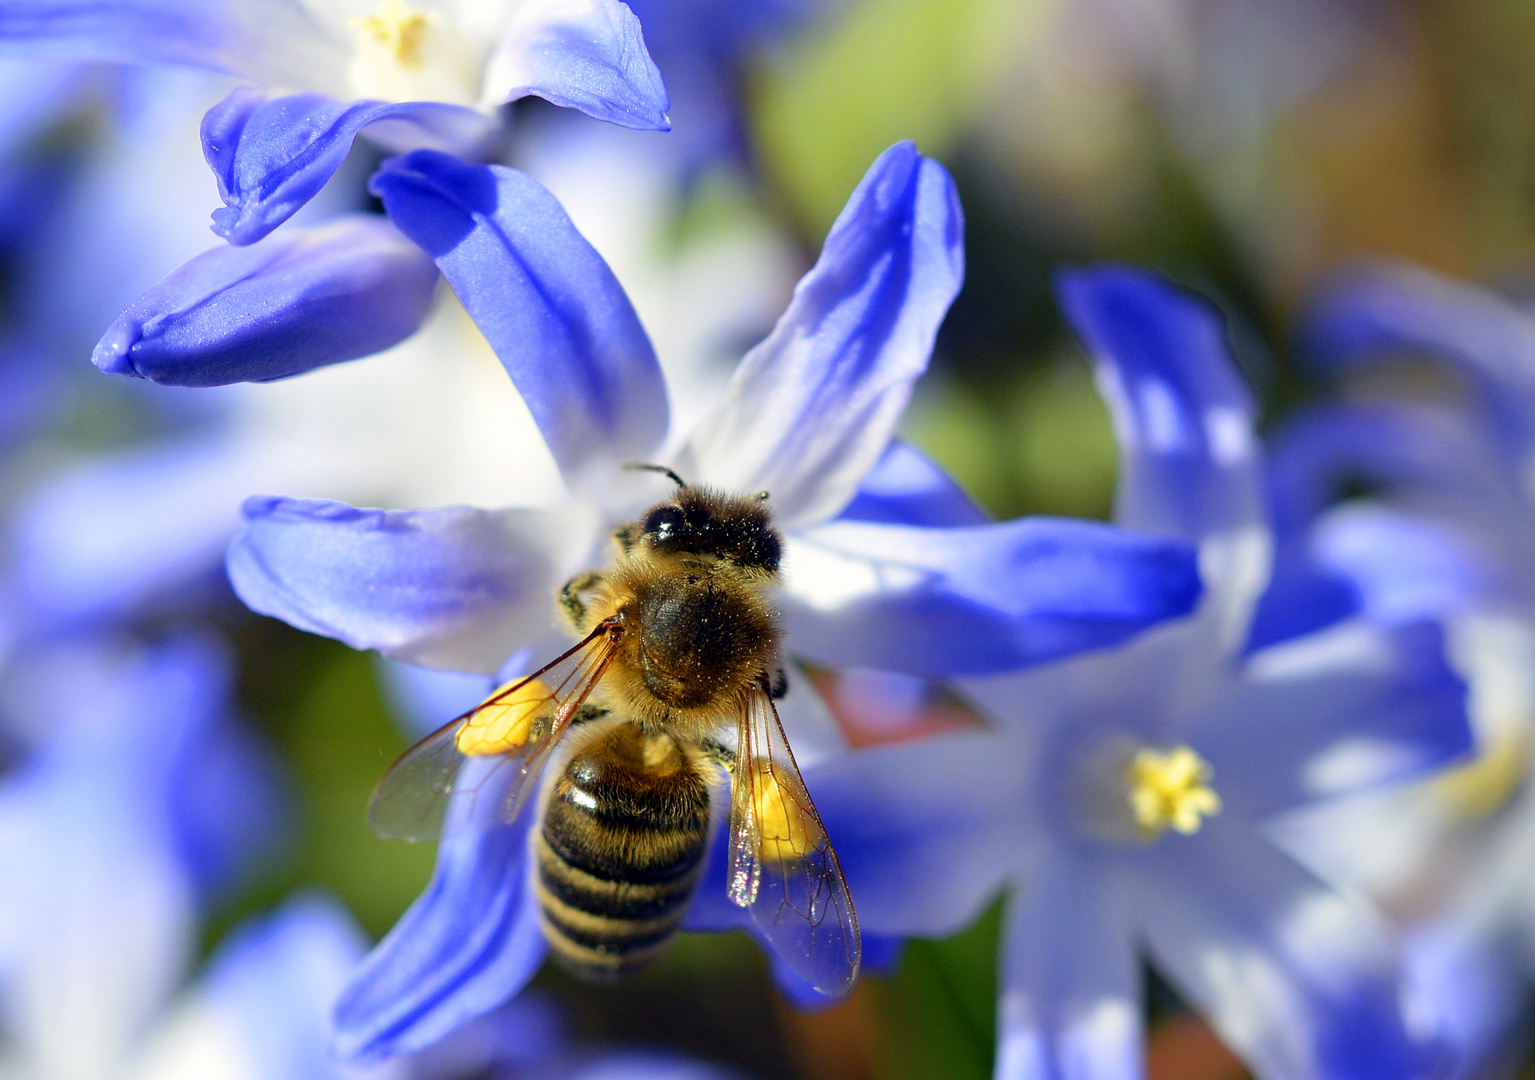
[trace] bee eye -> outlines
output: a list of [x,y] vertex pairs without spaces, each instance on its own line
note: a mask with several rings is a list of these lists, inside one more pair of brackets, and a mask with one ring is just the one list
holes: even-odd
[[645,518],[642,524],[642,535],[664,542],[675,539],[685,529],[685,515],[679,507],[667,505],[652,510]]

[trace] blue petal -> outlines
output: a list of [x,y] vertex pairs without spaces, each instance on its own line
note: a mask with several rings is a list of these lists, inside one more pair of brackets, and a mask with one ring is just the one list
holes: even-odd
[[509,655],[548,628],[555,591],[589,549],[596,526],[581,509],[485,511],[462,507],[422,511],[365,510],[330,501],[255,497],[244,505],[249,524],[231,543],[226,564],[236,592],[254,611],[278,617],[301,629],[421,665],[467,672],[493,673]]
[[746,1075],[734,1069],[660,1050],[614,1050],[592,1057],[586,1057],[558,1072],[559,1080],[747,1080]]
[[188,750],[188,760],[179,770],[170,799],[172,820],[182,858],[204,896],[223,896],[249,879],[251,869],[273,855],[290,819],[285,798],[290,794],[280,762],[272,748],[242,727],[222,723],[213,730],[202,734]]
[[1514,1054],[1522,1055],[1530,1040],[1525,1026],[1526,984],[1524,969],[1517,949],[1511,949],[1507,936],[1488,921],[1505,919],[1505,913],[1478,901],[1473,899],[1475,914],[1459,911],[1413,931],[1405,943],[1415,998],[1432,1016],[1435,1028],[1452,1048],[1459,1067],[1446,1075],[1462,1080],[1497,1075]]
[[615,0],[581,0],[556,4],[525,4],[513,9],[513,17],[487,67],[484,95],[489,102],[503,103],[532,93],[562,107],[575,108],[599,120],[630,128],[670,131],[668,96],[660,74],[646,49],[639,21],[626,5]]
[[1142,982],[1137,940],[1112,879],[1094,872],[1092,861],[1057,855],[1041,864],[1041,873],[1028,877],[1012,900],[1005,925],[999,1002],[996,1080],[1123,1080],[1141,1075],[1145,1055]]
[[1159,622],[1189,614],[1202,593],[1194,550],[1180,541],[1138,536],[1096,523],[1037,518],[992,525],[936,528],[839,521],[805,531],[789,539],[786,562],[788,648],[797,655],[836,667],[871,667],[929,676],[996,673],[1120,642]]
[[875,466],[862,480],[853,499],[841,512],[838,519],[936,527],[979,525],[990,519],[950,477],[920,451],[901,440],[893,440]]
[[1257,442],[1253,432],[1254,404],[1229,354],[1222,322],[1215,310],[1146,271],[1112,266],[1060,274],[1057,285],[1063,310],[1091,353],[1102,392],[1110,408],[1122,458],[1116,519],[1123,526],[1199,540],[1211,534],[1264,522]]
[[541,964],[546,947],[539,928],[528,862],[528,833],[537,814],[523,813],[512,826],[496,821],[500,788],[492,781],[476,792],[479,804],[465,812],[468,800],[459,800],[439,848],[436,871],[427,889],[363,963],[338,1001],[335,1014],[335,1048],[342,1057],[365,1063],[426,1048],[471,1019],[499,1007],[518,993]]
[[[876,938],[904,936],[942,937],[955,933],[977,918],[1002,887],[1020,839],[1009,805],[1018,798],[1010,751],[993,735],[969,733],[833,756],[805,769],[805,781],[843,868],[863,932]],[[690,930],[752,929],[750,913],[729,901],[726,889],[726,832],[720,829],[684,925]]]
[[0,4],[0,46],[6,54],[34,58],[112,61],[131,64],[152,63],[176,64],[228,70],[228,53],[240,43],[222,5],[204,0],[142,0],[136,3],[104,3],[94,0],[7,0]]
[[1488,519],[1495,527],[1508,520],[1508,509],[1523,505],[1524,494],[1511,482],[1499,450],[1475,417],[1431,406],[1397,402],[1369,404],[1332,404],[1303,411],[1286,423],[1271,440],[1269,484],[1277,535],[1282,543],[1307,534],[1317,516],[1338,498],[1342,484],[1361,480],[1455,513],[1464,520]]
[[383,219],[358,214],[316,228],[283,230],[248,247],[222,246],[201,254],[160,282],[114,322],[95,349],[92,362],[102,371],[139,377],[169,385],[206,386],[280,378],[384,350],[413,333],[427,313],[438,276],[432,260]]
[[301,5],[291,0],[134,0],[125,3],[96,0],[3,0],[0,4],[0,54],[29,59],[103,61],[130,65],[159,64],[201,68],[264,81],[291,83],[314,79],[318,70],[327,76],[345,59]]
[[[86,642],[28,655],[10,671],[5,688],[12,717],[46,736],[38,750],[6,773],[0,792],[0,860],[25,870],[0,881],[0,923],[8,929],[0,946],[0,978],[27,1010],[8,1014],[8,1035],[45,1071],[112,1072],[130,1052],[126,1042],[145,1027],[178,982],[196,935],[197,867],[186,862],[183,788],[203,776],[207,752],[230,727],[226,711],[227,665],[215,645],[200,639],[180,639],[143,653],[110,643]],[[201,808],[222,814],[240,807],[205,802]],[[271,823],[248,822],[248,837]]]
[[1361,901],[1321,883],[1230,814],[1211,819],[1195,836],[1164,839],[1139,860],[1134,900],[1153,962],[1210,1023],[1223,1040],[1258,1076],[1280,1078],[1348,1077],[1352,1080],[1394,1080],[1435,1075],[1437,1048],[1409,1028],[1398,956],[1382,922]]
[[666,388],[654,350],[625,293],[601,257],[575,229],[554,196],[524,174],[504,167],[468,165],[444,154],[422,151],[386,162],[370,184],[397,226],[436,258],[439,266],[507,369],[568,480],[651,454],[667,432]]
[[199,1004],[212,1008],[228,1026],[258,1078],[326,1078],[335,1072],[329,1060],[330,1010],[346,979],[366,950],[366,940],[345,909],[334,900],[317,895],[291,900],[275,913],[236,929],[214,955],[197,997]]
[[135,614],[173,595],[182,596],[213,576],[229,537],[240,526],[239,496],[234,489],[244,473],[236,450],[227,440],[198,438],[95,460],[66,472],[34,492],[19,507],[14,570],[22,597],[39,619],[64,620]]
[[1315,531],[1314,558],[1322,573],[1348,582],[1359,601],[1359,611],[1376,621],[1391,624],[1453,615],[1477,604],[1496,607],[1515,599],[1524,604],[1535,598],[1528,594],[1523,566],[1499,567],[1496,557],[1501,554],[1451,522],[1376,506],[1344,506],[1322,518]]
[[1326,367],[1345,368],[1396,354],[1428,354],[1441,357],[1497,387],[1502,394],[1518,394],[1521,404],[1528,408],[1535,393],[1535,320],[1488,290],[1448,279],[1406,264],[1370,263],[1336,276],[1304,312],[1297,338],[1298,351]]
[[963,216],[951,178],[938,162],[920,156],[911,142],[891,146],[871,167],[829,233],[816,266],[797,285],[793,299],[771,334],[742,360],[720,404],[700,423],[677,466],[686,479],[736,491],[768,490],[778,519],[789,529],[826,520],[844,508],[886,449],[916,379],[926,370],[937,330],[963,281]]
[[1250,816],[1267,816],[1319,798],[1345,795],[1380,784],[1405,780],[1445,766],[1470,752],[1473,740],[1466,712],[1466,685],[1446,662],[1441,631],[1435,623],[1418,623],[1390,629],[1355,621],[1255,653],[1248,662],[1241,684],[1189,728],[1190,741],[1213,764],[1217,789],[1228,806]]
[[1287,557],[1284,551],[1277,553],[1272,577],[1254,612],[1245,649],[1250,652],[1321,630],[1361,612],[1362,602],[1356,583],[1346,576],[1323,569],[1313,563],[1308,550],[1302,550]]
[[412,134],[413,145],[465,149],[484,139],[493,120],[462,106],[431,102],[384,103],[376,101],[340,102],[321,94],[307,93],[268,99],[258,90],[239,88],[207,112],[202,123],[202,147],[226,207],[213,212],[213,231],[238,246],[253,243],[269,233],[315,196],[345,160],[354,139],[366,126],[385,121]]

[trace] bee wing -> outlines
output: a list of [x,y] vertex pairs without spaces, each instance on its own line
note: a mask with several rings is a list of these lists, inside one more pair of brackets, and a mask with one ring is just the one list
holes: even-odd
[[750,909],[754,920],[790,968],[821,992],[838,998],[850,991],[860,966],[861,941],[856,915],[840,864],[802,779],[769,693],[760,688],[748,694],[738,720],[738,758],[733,778],[728,894],[734,903]]
[[[500,798],[500,819],[508,823],[515,819],[536,783],[552,749],[600,680],[615,652],[616,640],[604,623],[578,644],[532,674],[501,687],[479,705],[430,734],[401,756],[380,780],[370,799],[366,817],[374,832],[383,838],[413,841],[438,839],[453,795],[475,796],[481,789],[499,790],[504,779],[505,789]],[[465,769],[470,763],[479,761],[484,767]]]

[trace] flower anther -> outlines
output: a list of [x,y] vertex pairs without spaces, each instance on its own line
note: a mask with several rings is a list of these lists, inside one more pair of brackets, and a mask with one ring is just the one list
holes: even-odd
[[434,15],[413,7],[402,0],[381,0],[373,15],[353,18],[349,23],[363,41],[380,46],[402,67],[409,68],[419,67],[423,65],[422,45],[427,32],[438,20]]
[[1218,814],[1222,807],[1220,796],[1208,785],[1214,773],[1212,767],[1190,747],[1180,746],[1164,753],[1148,748],[1137,750],[1127,769],[1128,805],[1142,836],[1148,839],[1157,838],[1170,828],[1187,836],[1200,830],[1204,818]]

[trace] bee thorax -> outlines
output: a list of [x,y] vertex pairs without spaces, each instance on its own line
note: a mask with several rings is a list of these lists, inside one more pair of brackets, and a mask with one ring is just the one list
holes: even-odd
[[720,583],[720,575],[681,573],[668,575],[660,587],[648,588],[638,596],[635,650],[639,677],[647,693],[669,709],[694,710],[733,700],[755,683],[776,649],[776,629],[757,592]]

